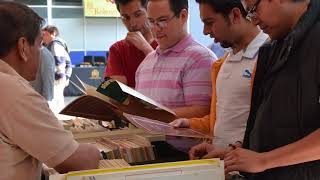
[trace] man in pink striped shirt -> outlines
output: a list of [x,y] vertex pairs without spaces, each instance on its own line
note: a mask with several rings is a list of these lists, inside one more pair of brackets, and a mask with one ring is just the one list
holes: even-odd
[[159,45],[157,49],[148,55],[140,65],[136,73],[136,90],[164,105],[174,109],[178,117],[200,117],[209,113],[210,102],[211,98],[211,65],[213,61],[217,59],[214,53],[204,46],[195,41],[187,32],[188,10],[188,0],[149,0],[147,7],[148,18],[150,23],[152,32]]

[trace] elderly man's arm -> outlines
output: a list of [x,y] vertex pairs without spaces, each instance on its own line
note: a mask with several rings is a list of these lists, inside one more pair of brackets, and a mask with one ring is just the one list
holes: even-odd
[[80,144],[76,151],[68,158],[63,162],[55,167],[54,169],[58,171],[60,173],[66,173],[72,171],[95,169],[98,167],[99,160],[101,159],[100,153],[99,151],[95,146],[87,144]]

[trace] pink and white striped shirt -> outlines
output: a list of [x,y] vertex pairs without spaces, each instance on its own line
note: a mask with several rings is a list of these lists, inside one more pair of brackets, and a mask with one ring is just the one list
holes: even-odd
[[212,86],[211,81],[211,66],[213,61],[217,59],[216,55],[206,47],[197,42],[189,35],[173,47],[169,49],[162,51],[158,48],[147,56],[143,62],[140,65],[136,72],[136,90],[143,94],[168,107],[173,108],[192,106],[196,105],[205,106],[209,106],[211,99],[211,90]]

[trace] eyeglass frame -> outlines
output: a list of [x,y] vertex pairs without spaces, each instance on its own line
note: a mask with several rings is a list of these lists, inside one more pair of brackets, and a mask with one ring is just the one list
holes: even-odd
[[[159,20],[153,20],[156,21],[152,23],[152,21],[151,23],[149,18],[148,20],[151,27],[152,27],[156,26],[160,28],[165,28],[167,27],[169,22],[175,17],[177,17],[177,14],[173,14],[173,16],[169,18],[159,22]],[[165,23],[163,25],[159,24],[161,23]]]
[[256,11],[261,1],[262,0],[257,0],[253,6],[248,12],[246,18],[247,20],[251,21],[257,17],[257,13]]

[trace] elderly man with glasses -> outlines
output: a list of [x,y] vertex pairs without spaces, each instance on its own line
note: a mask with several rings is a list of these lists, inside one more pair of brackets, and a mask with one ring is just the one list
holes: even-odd
[[160,103],[173,109],[178,117],[201,117],[209,113],[211,96],[211,80],[210,75],[212,62],[217,58],[209,49],[195,41],[187,32],[188,10],[188,0],[149,0],[147,6],[147,12],[152,32],[159,45],[157,49],[146,57],[139,67],[136,73],[136,89],[143,94],[152,98]]
[[225,160],[226,172],[237,170],[238,171],[248,172],[247,179],[252,180],[278,180],[282,179],[299,180],[313,180],[320,179],[320,97],[320,53],[319,49],[320,33],[320,0],[246,0],[247,4],[250,9],[248,17],[271,37],[272,41],[260,49],[252,96],[251,108],[244,140],[243,148],[238,148],[226,155]]

